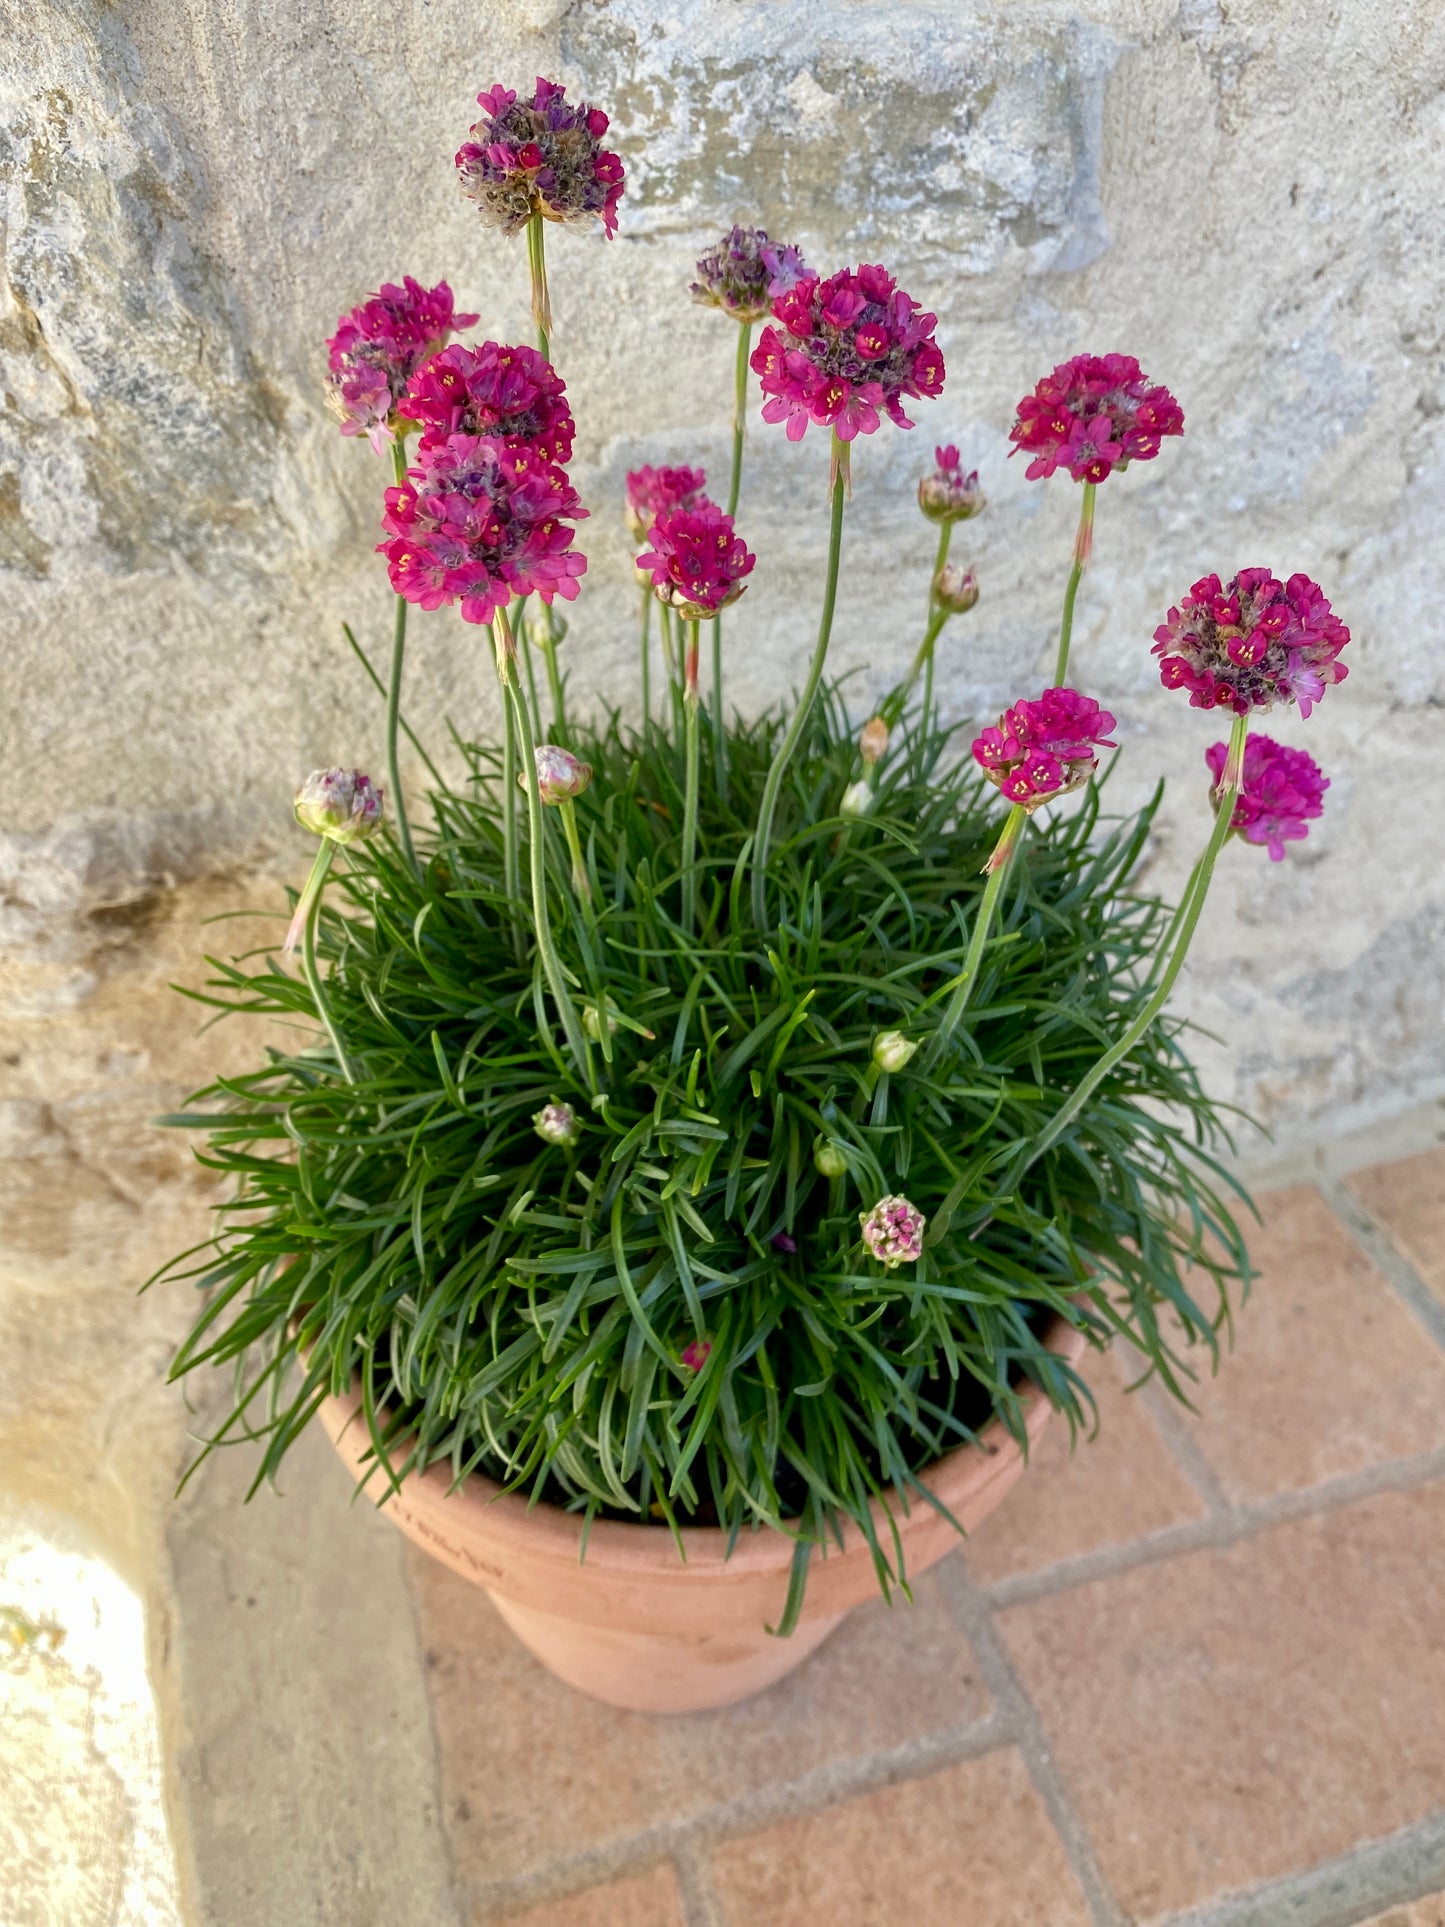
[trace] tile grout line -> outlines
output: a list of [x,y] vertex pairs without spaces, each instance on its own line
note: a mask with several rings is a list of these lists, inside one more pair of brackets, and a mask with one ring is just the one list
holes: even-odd
[[1149,1416],[1179,1470],[1205,1505],[1210,1515],[1221,1518],[1232,1518],[1237,1509],[1228,1497],[1218,1476],[1190,1431],[1176,1403],[1153,1383],[1141,1386],[1135,1396],[1140,1397]]
[[687,1840],[679,1844],[672,1857],[682,1903],[685,1927],[727,1927],[726,1916],[712,1879],[710,1861],[697,1840]]
[[1321,1176],[1315,1185],[1331,1212],[1385,1278],[1397,1296],[1439,1346],[1445,1350],[1445,1308],[1372,1213],[1341,1179]]
[[942,1584],[955,1619],[970,1641],[982,1672],[1015,1743],[1085,1901],[1095,1927],[1127,1927],[1126,1919],[1105,1879],[1086,1828],[1075,1809],[1050,1751],[1043,1723],[1010,1660],[993,1621],[988,1598],[969,1578],[964,1560],[950,1560],[941,1571]]

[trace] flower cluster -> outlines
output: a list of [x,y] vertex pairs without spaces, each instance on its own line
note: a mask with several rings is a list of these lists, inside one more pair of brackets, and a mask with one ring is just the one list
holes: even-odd
[[1155,633],[1154,654],[1161,656],[1161,680],[1166,688],[1189,688],[1191,706],[1228,708],[1240,715],[1271,708],[1276,701],[1296,702],[1305,718],[1328,686],[1343,681],[1349,671],[1337,658],[1351,636],[1316,583],[1299,572],[1282,585],[1266,568],[1243,569],[1224,586],[1215,574],[1196,582]]
[[918,487],[918,501],[924,515],[932,522],[946,523],[970,519],[978,514],[986,504],[976,469],[965,476],[957,447],[951,444],[935,448],[935,470],[920,480]]
[[904,1263],[916,1262],[922,1253],[926,1218],[905,1196],[891,1195],[883,1197],[869,1212],[859,1215],[862,1241],[872,1256],[891,1270]]
[[1035,701],[1020,701],[1002,715],[997,728],[986,729],[972,744],[972,756],[1008,800],[1031,812],[1045,801],[1081,787],[1096,770],[1098,747],[1114,747],[1109,735],[1116,719],[1093,700],[1070,688],[1049,688]]
[[807,276],[773,302],[773,314],[784,330],[766,326],[750,361],[766,398],[762,418],[771,423],[784,422],[789,440],[801,439],[810,422],[830,428],[845,442],[878,429],[880,408],[900,427],[913,426],[901,407],[904,397],[935,397],[943,390],[944,361],[933,335],[936,317],[922,311],[882,267],[865,265],[823,280]]
[[1081,355],[1059,365],[1020,401],[1009,439],[1031,457],[1025,473],[1029,479],[1047,477],[1063,466],[1077,482],[1097,483],[1129,462],[1150,459],[1158,454],[1162,437],[1183,435],[1184,412],[1167,388],[1150,384],[1133,357],[1111,354],[1103,356]]
[[704,499],[699,508],[665,511],[657,516],[647,536],[652,547],[637,556],[637,567],[652,574],[654,594],[687,621],[710,619],[737,600],[745,590],[745,579],[757,560],[734,530],[733,519]]
[[511,598],[535,593],[546,603],[555,595],[574,600],[586,559],[570,547],[575,531],[566,524],[586,515],[563,469],[526,446],[514,446],[497,437],[456,435],[431,451],[419,466],[408,471],[408,483],[387,490],[383,527],[392,539],[377,545],[386,556],[395,593],[430,610],[457,601],[464,620],[487,624]]
[[[1308,753],[1281,744],[1266,735],[1251,735],[1245,746],[1241,787],[1235,796],[1231,827],[1253,844],[1265,846],[1272,861],[1284,859],[1284,843],[1305,838],[1308,822],[1322,815],[1324,791],[1330,784]],[[1224,772],[1228,746],[1221,741],[1206,751],[1206,761],[1217,786]]]
[[386,283],[375,295],[340,319],[335,333],[328,341],[327,399],[341,420],[341,432],[349,436],[366,434],[379,453],[394,436],[397,405],[416,371],[447,342],[453,333],[475,325],[477,314],[455,314],[452,291],[445,281],[428,290],[408,275],[401,286]]
[[419,452],[423,457],[456,434],[494,436],[515,445],[528,444],[540,458],[562,465],[570,459],[576,430],[563,384],[549,362],[532,347],[486,342],[475,348],[451,346],[425,363],[414,375],[405,394],[405,415],[422,426]]
[[676,510],[696,510],[705,505],[705,471],[701,468],[679,467],[656,467],[646,465],[626,474],[624,519],[630,533],[637,542],[645,541],[651,525],[658,515]]
[[585,103],[569,105],[562,86],[538,77],[532,101],[521,101],[514,91],[497,85],[477,96],[484,113],[455,157],[462,191],[479,206],[484,218],[510,235],[520,230],[535,212],[552,221],[573,222],[599,218],[608,237],[616,231],[616,210],[625,186],[620,157],[599,145],[609,125],[607,114]]
[[807,272],[798,248],[770,242],[766,231],[736,226],[696,262],[697,280],[691,284],[691,294],[696,302],[721,309],[740,323],[752,323],[768,312],[772,302],[795,286]]
[[312,833],[344,847],[364,840],[374,832],[382,817],[384,793],[364,771],[338,768],[312,771],[297,791],[293,805],[296,822]]

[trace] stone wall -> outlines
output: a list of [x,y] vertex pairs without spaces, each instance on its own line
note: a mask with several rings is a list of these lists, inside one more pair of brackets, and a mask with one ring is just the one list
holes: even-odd
[[[934,440],[957,440],[989,490],[989,513],[962,533],[984,600],[945,635],[940,687],[956,713],[990,710],[1047,675],[1077,496],[1068,483],[1027,484],[1004,439],[1015,399],[1056,359],[1083,348],[1131,350],[1184,401],[1186,440],[1106,486],[1077,628],[1079,675],[1122,719],[1121,800],[1177,777],[1152,861],[1165,884],[1180,879],[1204,830],[1202,750],[1219,728],[1158,687],[1148,640],[1166,605],[1202,571],[1258,562],[1317,575],[1354,631],[1350,679],[1308,724],[1281,722],[1331,773],[1327,818],[1285,866],[1231,849],[1183,999],[1224,1041],[1208,1059],[1213,1082],[1296,1143],[1445,1087],[1445,817],[1428,801],[1445,679],[1434,582],[1445,497],[1437,424],[1444,407],[1445,16],[1432,0],[1084,0],[1080,5],[733,0],[387,0],[0,0],[0,164],[6,255],[0,290],[0,557],[5,567],[0,718],[0,1092],[13,1222],[3,1256],[0,1439],[26,1438],[27,1480],[45,1487],[61,1450],[126,1557],[147,1538],[171,1462],[137,1418],[184,1305],[130,1298],[143,1271],[205,1222],[181,1149],[145,1124],[240,1035],[196,1037],[197,1014],[163,987],[202,976],[203,916],[233,901],[269,904],[306,856],[287,814],[297,776],[319,762],[380,762],[381,710],[339,637],[343,618],[379,653],[389,604],[374,544],[381,468],[320,406],[321,343],[339,311],[400,272],[448,278],[496,336],[526,331],[525,252],[485,230],[455,188],[450,161],[480,85],[553,72],[607,107],[629,174],[619,239],[563,233],[552,246],[556,356],[575,402],[589,572],[566,649],[577,700],[633,700],[635,605],[619,512],[623,469],[643,459],[727,460],[732,330],[685,298],[692,260],[733,218],[761,219],[827,266],[882,258],[939,316],[949,384],[911,436],[887,428],[858,450],[835,658],[879,691],[915,643],[932,539],[911,497]],[[754,586],[728,633],[732,692],[750,709],[781,697],[805,664],[824,553],[824,448],[754,429],[740,520],[760,558]],[[492,726],[496,699],[479,637],[446,612],[416,622],[407,710],[429,737]]]

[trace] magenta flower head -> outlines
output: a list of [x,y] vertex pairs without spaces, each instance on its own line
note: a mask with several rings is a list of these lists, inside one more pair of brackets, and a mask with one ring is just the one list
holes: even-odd
[[944,360],[934,338],[935,316],[923,312],[882,267],[865,265],[822,280],[807,276],[773,302],[773,315],[783,328],[764,327],[750,361],[765,396],[763,420],[785,423],[789,440],[800,440],[810,423],[832,428],[844,442],[878,429],[880,408],[901,428],[913,426],[901,407],[904,397],[934,397],[943,391]]
[[609,124],[607,114],[585,103],[568,104],[563,87],[539,77],[531,101],[521,101],[514,91],[497,85],[477,96],[484,113],[455,157],[462,191],[477,204],[487,222],[513,235],[536,213],[553,222],[583,222],[596,217],[609,238],[616,232],[616,209],[624,188],[624,170],[619,156],[600,146]]
[[1079,355],[1053,369],[1020,404],[1008,439],[1031,457],[1025,473],[1029,479],[1047,477],[1063,466],[1075,481],[1097,483],[1130,462],[1151,459],[1158,454],[1162,437],[1183,435],[1185,416],[1169,390],[1149,383],[1133,357],[1110,353],[1104,356]]
[[935,470],[920,480],[918,487],[918,501],[923,513],[930,521],[948,523],[970,519],[980,513],[986,502],[976,470],[964,475],[957,447],[951,444],[935,448]]
[[454,313],[452,290],[444,281],[428,291],[409,275],[402,286],[387,284],[339,321],[335,334],[328,341],[327,397],[340,419],[343,435],[368,435],[374,448],[381,453],[397,431],[398,405],[414,373],[448,341],[452,333],[476,324],[478,315]]
[[756,559],[734,530],[733,519],[705,499],[697,509],[667,511],[657,516],[648,534],[650,548],[637,556],[637,569],[652,574],[654,595],[688,621],[710,619],[741,597]]
[[[543,743],[534,749],[536,780],[539,797],[544,804],[559,804],[583,793],[591,785],[592,767],[559,746]],[[518,785],[525,790],[526,784],[525,772],[518,772]]]
[[694,1339],[681,1352],[681,1362],[689,1370],[696,1373],[701,1371],[706,1364],[712,1348],[711,1341],[704,1339]]
[[369,838],[381,821],[384,798],[382,790],[363,771],[338,768],[312,771],[297,791],[293,805],[296,822],[311,833],[346,847]]
[[707,500],[704,494],[706,477],[703,468],[679,467],[644,467],[627,473],[624,518],[630,533],[638,543],[646,540],[651,525],[658,515],[680,509],[692,511],[701,508]]
[[[1241,787],[1235,795],[1231,829],[1244,835],[1249,842],[1266,847],[1272,861],[1283,860],[1285,842],[1304,839],[1308,822],[1322,816],[1323,793],[1330,785],[1308,753],[1288,747],[1265,735],[1251,735],[1246,742]],[[1216,784],[1212,794],[1217,809],[1220,800],[1218,788],[1227,760],[1227,745],[1221,741],[1206,751],[1206,761]]]
[[565,465],[572,453],[575,429],[563,382],[545,357],[529,346],[487,342],[474,349],[454,344],[424,364],[412,378],[405,395],[405,413],[423,427],[418,452],[424,457],[454,434],[494,436],[515,445],[527,444],[542,460]]
[[771,242],[765,230],[735,226],[696,262],[697,279],[689,288],[695,302],[720,309],[740,323],[752,323],[769,312],[772,302],[795,286],[807,272],[799,249]]
[[1349,671],[1337,658],[1350,639],[1350,631],[1334,614],[1321,589],[1307,576],[1296,573],[1283,585],[1264,568],[1245,569],[1223,586],[1216,574],[1200,579],[1156,631],[1152,653],[1161,657],[1161,681],[1166,688],[1188,688],[1192,706],[1229,708],[1239,715],[1271,708],[1276,701],[1295,702],[1306,719],[1328,685],[1343,682]]
[[1011,803],[1019,804],[1030,813],[1045,802],[1083,786],[1097,769],[1097,748],[1115,746],[1109,737],[1116,720],[1095,701],[1070,688],[1049,688],[1036,700],[1018,702],[1000,717],[998,728],[985,729],[972,745],[973,756],[986,775]]
[[391,538],[377,546],[386,557],[394,591],[427,610],[458,602],[465,621],[487,624],[513,596],[535,594],[548,604],[555,595],[574,600],[587,562],[571,546],[576,531],[566,524],[586,516],[563,469],[528,450],[494,437],[455,436],[429,453],[424,465],[409,470],[407,484],[387,489],[383,527]]
[[905,1196],[893,1195],[882,1198],[869,1212],[859,1215],[862,1240],[871,1255],[891,1270],[904,1263],[916,1262],[922,1253],[926,1218]]

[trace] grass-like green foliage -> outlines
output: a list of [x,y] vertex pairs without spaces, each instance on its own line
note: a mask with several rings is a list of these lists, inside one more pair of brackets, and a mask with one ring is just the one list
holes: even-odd
[[[1247,1259],[1213,1152],[1223,1133],[1171,1022],[1156,1023],[1056,1146],[1019,1176],[1031,1140],[1133,1014],[1169,910],[1131,882],[1153,815],[1105,819],[1096,788],[1026,829],[966,1022],[935,1063],[928,1046],[961,965],[999,817],[997,798],[944,732],[898,731],[867,820],[840,819],[837,800],[855,772],[855,734],[836,691],[819,704],[790,775],[770,867],[774,934],[751,927],[744,853],[780,724],[739,724],[729,740],[729,802],[704,779],[698,936],[679,928],[682,753],[660,733],[578,732],[574,746],[597,770],[579,805],[596,913],[577,912],[563,840],[548,820],[554,927],[579,1000],[616,1014],[596,1104],[569,1067],[530,937],[530,907],[505,901],[496,763],[473,750],[473,783],[432,797],[438,825],[418,880],[386,837],[353,850],[332,884],[320,934],[333,1012],[358,1080],[341,1080],[303,980],[272,952],[214,968],[212,1002],[296,1021],[296,1050],[201,1093],[204,1162],[235,1182],[213,1242],[170,1266],[207,1294],[174,1369],[232,1361],[237,1405],[221,1438],[261,1437],[268,1477],[325,1395],[360,1381],[376,1453],[395,1473],[441,1460],[593,1514],[795,1532],[795,1612],[808,1557],[851,1517],[871,1537],[883,1586],[904,1577],[897,1544],[876,1541],[868,1501],[894,1486],[920,1503],[917,1472],[997,1413],[1019,1430],[1019,1388],[1031,1380],[1077,1425],[1089,1415],[1086,1386],[1043,1342],[1058,1316],[1122,1338],[1136,1364],[1182,1394],[1189,1342],[1213,1349]],[[924,1259],[888,1273],[859,1244],[859,1213],[901,1191],[929,1218]],[[572,1102],[584,1125],[575,1149],[544,1145],[530,1120],[549,1098]],[[896,1026],[924,1046],[900,1074],[872,1069],[873,1037]],[[812,1161],[819,1137],[844,1147],[848,1175],[824,1179]],[[700,1372],[680,1362],[684,1347],[705,1336],[712,1350]]]

